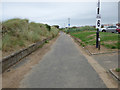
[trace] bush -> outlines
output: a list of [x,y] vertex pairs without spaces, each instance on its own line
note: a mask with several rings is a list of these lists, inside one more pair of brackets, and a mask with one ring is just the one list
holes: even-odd
[[46,24],[45,24],[47,29],[48,29],[49,32],[51,30],[51,26],[50,26]]
[[53,27],[57,27],[55,28],[59,29],[59,25],[53,25]]

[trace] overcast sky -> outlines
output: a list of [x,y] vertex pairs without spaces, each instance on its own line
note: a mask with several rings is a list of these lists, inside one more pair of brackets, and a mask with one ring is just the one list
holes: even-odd
[[[8,2],[7,0],[3,2],[2,3],[2,17],[3,21],[8,19],[15,18],[26,18],[30,20],[31,21],[42,23],[46,23],[50,25],[57,25],[55,24],[62,26],[60,27],[67,26],[67,19],[70,18],[71,18],[71,26],[91,25],[95,25],[96,21],[96,12],[97,0],[93,2],[29,2],[31,1],[23,2]],[[118,22],[118,3],[116,2],[103,2],[102,1],[101,6],[102,24],[114,24]]]

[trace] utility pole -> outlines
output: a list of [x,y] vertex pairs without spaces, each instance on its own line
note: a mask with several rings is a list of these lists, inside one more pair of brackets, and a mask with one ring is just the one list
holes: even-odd
[[66,25],[65,22],[63,27],[66,28]]
[[70,27],[70,18],[68,18],[68,27]]
[[96,26],[97,30],[96,35],[96,49],[97,47],[100,51],[100,42],[99,31],[101,28],[101,21],[100,8],[100,0],[98,0],[97,7],[97,15],[96,19],[97,17],[96,22]]

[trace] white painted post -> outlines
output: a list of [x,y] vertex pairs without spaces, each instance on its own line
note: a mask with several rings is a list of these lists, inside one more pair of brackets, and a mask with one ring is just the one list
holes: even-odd
[[96,34],[96,49],[97,47],[100,51],[100,42],[99,31],[101,28],[101,20],[100,7],[100,0],[98,0],[97,7],[97,11],[96,24],[97,31]]

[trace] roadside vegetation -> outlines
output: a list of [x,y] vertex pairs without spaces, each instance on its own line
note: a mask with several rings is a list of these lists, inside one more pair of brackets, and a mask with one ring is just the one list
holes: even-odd
[[15,51],[22,48],[27,47],[31,44],[42,40],[49,37],[55,37],[58,33],[59,30],[57,30],[59,29],[53,26],[50,26],[46,24],[37,23],[33,22],[28,22],[30,21],[26,19],[22,19],[16,18],[17,19],[13,19],[2,22],[2,47],[3,55],[6,51],[7,52]]
[[116,72],[120,72],[120,68],[116,68],[115,70]]
[[[80,29],[76,31],[72,30],[70,31],[69,29],[69,33],[73,36],[80,39],[81,40],[81,44],[82,46],[91,45],[96,45],[96,31],[95,27],[92,31],[91,29],[93,28],[91,28],[86,30],[84,29]],[[100,32],[101,44],[103,46],[109,49],[118,49],[119,48],[118,41],[118,34],[112,33],[110,33]],[[85,26],[84,28],[86,28]]]
[[91,31],[95,31],[96,29],[92,26],[84,26],[80,27],[74,27],[67,29],[66,30],[67,33],[74,32],[84,31],[88,30]]
[[2,49],[2,32],[1,34],[2,30],[2,23],[0,21],[0,53]]

